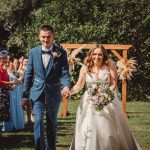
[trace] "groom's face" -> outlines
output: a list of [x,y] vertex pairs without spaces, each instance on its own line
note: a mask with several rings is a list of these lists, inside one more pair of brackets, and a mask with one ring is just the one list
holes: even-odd
[[39,38],[42,45],[47,48],[51,48],[50,47],[52,44],[54,37],[53,33],[52,32],[48,30],[46,31],[41,30],[39,34]]

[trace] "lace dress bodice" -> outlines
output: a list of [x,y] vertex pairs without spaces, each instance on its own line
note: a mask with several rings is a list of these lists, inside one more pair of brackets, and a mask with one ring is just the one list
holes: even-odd
[[81,66],[83,67],[81,68],[79,77],[78,81],[73,87],[71,91],[71,95],[78,93],[84,86],[85,85],[89,84],[87,83],[97,82],[99,80],[106,80],[110,85],[110,73],[109,71],[105,69],[103,70],[99,70],[98,74],[94,73],[87,73],[86,69],[87,70],[85,66]]
[[93,82],[97,82],[99,80],[104,80],[108,82],[109,84],[110,82],[110,72],[107,70],[100,70],[98,74],[94,73],[87,74],[86,72],[85,77],[86,75],[85,79],[85,83],[87,84]]

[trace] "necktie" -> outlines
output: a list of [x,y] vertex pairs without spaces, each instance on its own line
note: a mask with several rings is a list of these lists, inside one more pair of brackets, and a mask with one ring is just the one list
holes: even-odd
[[43,54],[46,54],[51,55],[51,51],[47,51],[41,50],[42,55]]

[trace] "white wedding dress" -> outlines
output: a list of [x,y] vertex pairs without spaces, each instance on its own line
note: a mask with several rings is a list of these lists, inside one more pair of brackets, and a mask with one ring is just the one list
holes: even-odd
[[[70,150],[139,150],[141,149],[139,145],[136,141],[129,128],[128,125],[127,121],[123,112],[121,103],[118,99],[116,93],[115,95],[115,99],[100,111],[95,111],[93,106],[92,105],[92,101],[88,102],[90,101],[87,100],[88,94],[86,90],[82,98],[78,107],[76,118],[75,132],[74,135],[70,148]],[[97,80],[95,74],[93,73],[89,74],[85,73],[85,80],[84,84],[89,84],[87,83],[93,82]],[[104,71],[100,71],[98,75],[99,79],[106,80],[109,82],[110,74],[107,70],[102,70]]]

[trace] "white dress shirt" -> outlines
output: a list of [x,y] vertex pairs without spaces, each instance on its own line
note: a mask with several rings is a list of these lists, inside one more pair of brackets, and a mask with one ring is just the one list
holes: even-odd
[[[44,53],[46,54],[42,54],[42,58],[44,67],[46,68],[50,59],[51,55]],[[53,48],[53,43],[49,49],[45,48],[42,44],[42,50],[45,51],[51,51]]]

